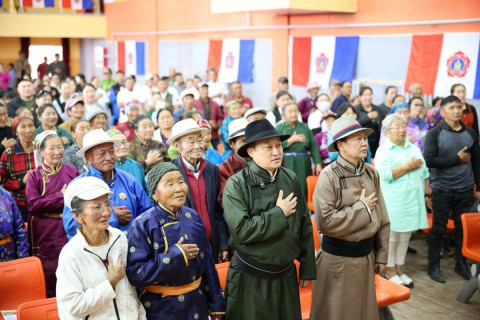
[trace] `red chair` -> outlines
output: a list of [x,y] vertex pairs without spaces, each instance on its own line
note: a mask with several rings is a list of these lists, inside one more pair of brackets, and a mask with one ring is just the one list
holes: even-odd
[[49,299],[45,299],[28,302],[22,304],[18,307],[17,312],[17,320],[59,320],[56,298],[51,298]]
[[307,195],[308,193],[307,201],[307,205],[308,209],[312,212],[314,212],[313,199],[313,194],[315,189],[316,183],[317,185],[318,176],[309,176],[306,178],[307,188]]
[[472,277],[459,294],[456,299],[459,302],[467,304],[477,290],[480,292],[480,276],[479,278],[480,270],[480,213],[463,213],[461,217],[463,229],[463,240],[462,253],[465,257],[474,261],[471,269],[472,273]]
[[46,289],[43,268],[40,260],[36,257],[29,257],[0,263],[0,310],[15,310],[22,303],[46,298]]
[[410,297],[410,289],[402,285],[397,284],[384,278],[377,274],[375,274],[375,285],[377,300],[377,304],[379,308],[384,307],[400,302],[408,300]]

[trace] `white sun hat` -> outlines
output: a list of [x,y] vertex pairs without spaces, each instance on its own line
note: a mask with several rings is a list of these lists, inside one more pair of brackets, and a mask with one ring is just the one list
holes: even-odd
[[205,127],[201,128],[199,126],[196,121],[190,118],[188,119],[182,120],[178,122],[173,126],[172,130],[172,134],[170,138],[165,142],[169,145],[171,145],[179,138],[186,135],[197,132],[200,132],[202,136],[208,133],[209,129]]
[[114,139],[107,134],[103,129],[97,129],[87,133],[83,138],[83,148],[76,152],[76,156],[84,159],[85,152],[91,148],[101,144],[108,143],[112,143],[116,147],[120,146],[121,140]]

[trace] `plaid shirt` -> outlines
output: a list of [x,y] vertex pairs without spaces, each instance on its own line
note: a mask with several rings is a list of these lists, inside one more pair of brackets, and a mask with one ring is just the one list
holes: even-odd
[[157,141],[151,140],[148,146],[141,143],[139,139],[135,138],[130,144],[128,157],[136,161],[141,165],[145,175],[152,167],[147,166],[145,160],[149,151],[152,150],[159,150],[161,154],[161,160],[158,162],[170,161],[166,156],[166,148],[165,144]]
[[16,145],[6,148],[0,159],[0,174],[2,186],[11,193],[18,206],[26,206],[25,186],[23,179],[27,172],[35,168],[34,156],[33,152],[29,153],[25,153],[19,141],[17,139]]

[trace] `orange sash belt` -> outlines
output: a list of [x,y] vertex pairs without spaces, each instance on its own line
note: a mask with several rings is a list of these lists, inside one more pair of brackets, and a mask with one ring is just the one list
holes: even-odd
[[169,296],[177,296],[185,294],[193,291],[199,287],[202,279],[202,277],[200,277],[200,278],[192,282],[192,283],[180,286],[171,287],[158,285],[154,285],[146,287],[143,289],[149,292],[158,294],[162,294],[162,298]]
[[6,244],[11,242],[11,238],[12,237],[8,236],[7,237],[0,239],[0,246],[2,246]]

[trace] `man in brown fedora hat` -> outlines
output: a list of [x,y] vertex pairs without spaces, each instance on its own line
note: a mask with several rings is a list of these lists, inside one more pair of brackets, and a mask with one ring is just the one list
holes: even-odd
[[376,169],[362,160],[367,156],[367,136],[373,133],[372,129],[364,128],[351,117],[341,117],[332,124],[332,141],[327,150],[340,152],[337,160],[321,171],[313,197],[317,225],[322,235],[322,249],[316,259],[317,267],[317,279],[312,286],[312,306],[310,319],[334,320],[338,319],[367,320],[374,320],[379,318],[375,292],[374,273],[383,273],[387,262],[390,227],[387,212],[380,187],[380,180]]
[[[298,179],[292,171],[282,167],[283,151],[281,142],[287,139],[289,135],[280,135],[266,118],[248,123],[245,130],[246,144],[238,150],[238,155],[251,158],[252,162],[250,166],[237,173],[228,180],[224,189],[223,202],[227,224],[231,235],[229,243],[236,250],[229,267],[226,288],[227,309],[226,314],[228,320],[259,319],[294,320],[301,320],[301,311],[298,286],[306,287],[311,280],[315,279],[314,244],[310,217]],[[299,281],[293,260],[298,260],[300,264]]]

